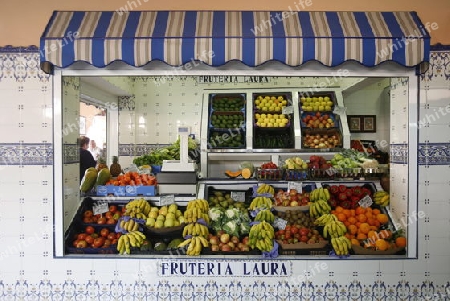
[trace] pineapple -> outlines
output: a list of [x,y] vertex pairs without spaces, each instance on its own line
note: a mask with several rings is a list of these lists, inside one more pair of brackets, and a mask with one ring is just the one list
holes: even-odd
[[113,162],[110,167],[110,172],[112,177],[117,177],[122,171],[121,166],[118,162],[118,158],[117,156],[113,156]]
[[96,167],[94,167],[98,170],[96,171],[100,171],[105,168],[108,168],[106,164],[106,162],[104,158],[103,157],[99,157],[97,163]]

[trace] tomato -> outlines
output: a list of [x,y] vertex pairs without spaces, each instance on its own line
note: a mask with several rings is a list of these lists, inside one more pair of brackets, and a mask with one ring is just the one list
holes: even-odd
[[116,239],[119,239],[122,234],[121,232],[117,232],[116,235]]
[[290,231],[291,226],[289,225],[287,225],[284,230],[286,231]]
[[86,243],[90,245],[94,242],[94,238],[90,235],[87,235],[85,239]]
[[91,235],[94,239],[99,237],[98,233],[92,233]]
[[110,247],[111,243],[111,240],[107,239],[105,239],[104,242],[103,246],[101,247],[105,248]]
[[116,224],[116,220],[115,219],[111,217],[112,218],[107,219],[106,224],[113,225],[111,224]]
[[118,243],[118,239],[116,238],[114,238],[111,242],[112,245],[114,245]]
[[80,240],[85,240],[85,239],[88,234],[84,233],[80,233],[79,235],[78,233],[77,239]]
[[87,246],[87,242],[84,240],[78,240],[77,245],[76,243],[76,248],[86,248]]
[[109,206],[109,210],[111,213],[115,213],[118,209],[116,205],[111,205]]
[[104,217],[100,217],[99,219],[98,217],[97,224],[106,224],[107,219]]
[[111,241],[115,239],[116,238],[116,234],[112,232],[107,235],[107,239],[111,240]]
[[301,228],[299,232],[301,236],[307,236],[309,234],[310,230],[308,228],[302,227],[304,228]]
[[100,232],[100,236],[104,237],[105,239],[109,234],[110,232],[108,228],[102,228]]
[[298,233],[299,231],[299,230],[296,226],[292,226],[291,228],[291,232],[294,234]]
[[99,237],[95,239],[93,243],[93,244],[95,248],[99,248],[102,247],[105,241],[105,238],[103,237]]
[[288,239],[292,238],[290,230],[289,232],[288,230],[285,234],[285,238]]
[[91,226],[87,226],[85,229],[85,233],[89,234],[89,235],[95,232],[95,228]]
[[105,213],[105,218],[107,219],[109,219],[113,218],[113,213],[109,211]]
[[308,236],[301,236],[300,242],[301,240],[301,242],[305,242],[305,243],[309,240]]
[[91,210],[86,210],[84,213],[84,217],[92,217],[93,215],[93,211]]

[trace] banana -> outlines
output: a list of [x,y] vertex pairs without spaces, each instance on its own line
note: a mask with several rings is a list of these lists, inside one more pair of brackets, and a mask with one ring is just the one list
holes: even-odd
[[191,243],[192,239],[193,238],[190,238],[184,241],[178,245],[178,248],[181,248]]
[[117,247],[117,251],[118,249],[119,254],[123,254],[125,246],[124,242],[124,238],[122,236],[125,236],[123,235],[119,237]]
[[193,255],[195,249],[196,241],[195,237],[194,236],[191,240],[191,243],[190,243],[186,253],[188,255]]
[[209,242],[208,241],[205,237],[201,236],[199,236],[199,239],[203,247],[207,247],[209,246]]
[[128,236],[128,239],[130,243],[131,247],[136,247],[137,245],[136,238],[132,235],[127,234],[127,235],[124,236]]
[[120,225],[120,228],[125,229],[125,224],[127,223],[123,220],[122,219],[119,225]]
[[123,237],[125,248],[124,254],[130,254],[131,252],[130,247],[130,243],[128,235],[123,235],[121,237],[123,236],[124,238]]
[[196,239],[196,246],[194,251],[195,251],[194,255],[200,255],[201,251],[203,247],[203,245],[200,239],[201,238],[197,236]]
[[324,190],[325,200],[328,201],[331,197],[329,190],[326,188]]
[[127,229],[125,229],[129,232],[133,230],[134,228],[135,223],[134,219],[130,219],[127,224]]

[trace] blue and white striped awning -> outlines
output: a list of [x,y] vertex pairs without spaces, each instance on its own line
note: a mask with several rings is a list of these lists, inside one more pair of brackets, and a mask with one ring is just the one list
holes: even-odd
[[152,61],[161,61],[173,66],[179,66],[194,60],[213,66],[219,66],[231,61],[237,60],[249,66],[257,66],[269,61],[278,61],[290,66],[298,66],[310,61],[318,61],[327,66],[335,66],[347,61],[356,61],[365,66],[375,66],[387,61],[393,61],[408,67],[417,66],[429,60],[430,36],[415,12],[369,12],[241,11],[130,11],[55,11],[52,16],[40,40],[41,65],[44,71],[51,72],[53,66],[64,68],[82,60],[96,67],[104,67],[118,60],[135,67],[143,66]]

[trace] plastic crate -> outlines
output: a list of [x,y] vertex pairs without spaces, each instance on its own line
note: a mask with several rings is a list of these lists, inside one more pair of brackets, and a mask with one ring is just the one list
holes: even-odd
[[309,169],[285,169],[283,175],[283,179],[289,181],[297,181],[306,180],[310,179]]
[[256,171],[256,176],[257,180],[264,181],[264,180],[268,181],[279,180],[283,179],[283,169],[279,168],[275,169],[265,169],[257,168]]
[[[334,126],[328,128],[333,128],[331,129],[338,128],[339,126],[339,119],[333,114],[335,113],[325,112],[319,112],[323,115],[328,115],[328,118],[333,120]],[[306,116],[313,116],[317,113],[315,112],[303,112],[301,115],[301,127],[304,128],[308,128],[312,129],[315,128],[319,128],[317,127],[312,127],[306,124],[303,120]]]
[[[320,112],[332,112],[334,109],[337,102],[336,101],[336,97],[335,92],[329,91],[331,92],[323,92],[311,93],[310,91],[306,91],[304,92],[299,92],[299,97],[298,95],[299,103],[299,107],[301,112],[305,112],[306,111],[302,109],[303,104],[301,103],[302,98],[309,98],[307,97],[313,98],[318,97],[316,98],[323,97],[329,97],[331,102],[332,102],[331,110],[323,110]],[[316,110],[312,109],[308,111],[318,111],[320,110]]]
[[[228,128],[234,129],[238,129],[244,127],[245,127],[245,114],[242,112],[212,112],[209,119],[210,123],[210,127],[214,129],[230,129]],[[219,117],[216,116],[234,116],[238,116],[237,122],[229,124],[229,126],[223,127],[218,126],[214,124],[213,120],[213,116]]]
[[[246,95],[247,94],[235,93],[219,93],[215,94],[210,94],[210,112],[216,111],[217,112],[232,112],[245,111]],[[230,102],[237,103],[238,105],[239,106],[234,106],[236,110],[227,109],[225,104],[225,106],[220,105],[220,103],[228,103]]]

